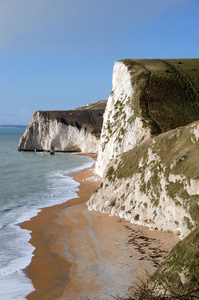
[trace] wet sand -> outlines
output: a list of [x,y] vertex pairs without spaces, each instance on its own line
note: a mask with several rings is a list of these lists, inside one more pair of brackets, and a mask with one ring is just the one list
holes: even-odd
[[174,245],[178,242],[178,238],[171,233],[167,233],[158,231],[152,231],[147,228],[129,223],[116,217],[110,217],[106,214],[87,210],[86,202],[99,185],[99,181],[94,183],[94,168],[90,169],[86,169],[72,176],[76,181],[80,183],[78,195],[78,198],[70,200],[63,204],[43,209],[37,216],[28,221],[23,223],[22,227],[32,231],[30,243],[35,247],[34,254],[31,263],[24,271],[32,281],[35,291],[26,297],[28,300],[33,299],[37,300],[64,299],[70,300],[83,299],[115,299],[111,296],[124,296],[129,293],[133,284],[137,278],[142,277],[145,271],[151,273],[155,271],[158,265],[168,254]]

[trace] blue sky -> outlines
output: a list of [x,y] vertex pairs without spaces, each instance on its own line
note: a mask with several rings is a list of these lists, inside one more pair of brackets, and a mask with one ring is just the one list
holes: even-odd
[[115,61],[125,58],[199,58],[199,0],[0,0],[0,124],[28,124],[33,113],[38,110],[70,110],[88,103],[108,98],[112,88],[112,70]]

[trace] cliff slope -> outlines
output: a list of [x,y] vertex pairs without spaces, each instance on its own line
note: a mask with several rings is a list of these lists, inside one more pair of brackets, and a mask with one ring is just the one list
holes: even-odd
[[190,125],[173,130],[150,139],[141,145],[137,146],[114,159],[109,164],[104,175],[100,188],[96,191],[88,202],[88,208],[110,213],[112,215],[117,215],[134,223],[150,226],[151,228],[156,229],[173,231],[182,238],[186,236],[198,223],[199,211],[199,166],[198,162],[199,146],[199,123],[198,121]]
[[[115,63],[113,71],[113,88],[108,100],[107,106],[105,111],[98,158],[96,165],[96,171],[101,177],[110,160],[123,153],[144,142],[151,137],[167,131],[190,123],[199,119],[199,94],[197,89],[186,74],[177,65],[172,62],[155,59],[150,60],[138,59],[134,60],[126,59]],[[180,66],[184,65],[181,62]]]
[[64,111],[37,111],[33,116],[24,134],[20,140],[18,150],[21,151],[49,151],[78,152],[90,152],[97,153],[98,151],[99,141],[103,119],[103,115],[106,103],[106,101],[100,101],[100,110],[95,102],[95,110],[94,104],[86,106],[87,110],[83,108],[78,110]]

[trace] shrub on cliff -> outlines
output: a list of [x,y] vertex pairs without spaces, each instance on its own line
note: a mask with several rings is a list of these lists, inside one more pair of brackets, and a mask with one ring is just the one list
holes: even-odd
[[177,282],[175,278],[179,276],[175,273],[174,273],[169,276],[167,275],[169,274],[164,274],[161,276],[151,276],[147,282],[140,281],[141,284],[137,286],[134,293],[132,297],[127,300],[192,300],[199,299],[199,286],[194,287],[189,284],[183,284],[178,280]]

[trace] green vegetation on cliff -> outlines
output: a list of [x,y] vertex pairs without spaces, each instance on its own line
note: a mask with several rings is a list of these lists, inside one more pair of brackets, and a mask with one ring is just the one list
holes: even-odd
[[195,89],[199,92],[199,59],[168,59],[167,61],[175,65],[175,67],[179,69],[184,73],[186,74],[190,81],[190,85],[193,85]]
[[[199,140],[196,141],[193,131],[197,126],[197,124],[193,125],[179,128],[160,135],[147,141],[141,145],[137,146],[131,150],[122,154],[115,167],[111,166],[108,170],[106,176],[111,181],[115,181],[115,179],[130,178],[136,173],[140,173],[142,182],[141,190],[146,194],[153,190],[155,195],[154,202],[158,204],[160,191],[161,188],[160,181],[162,174],[167,182],[166,189],[167,194],[172,198],[176,205],[183,205],[189,212],[192,218],[196,224],[199,224],[199,195],[189,195],[184,186],[183,181],[169,182],[169,175],[171,174],[185,178],[189,182],[192,180],[199,179],[199,166],[198,162],[199,152]],[[145,175],[145,169],[150,166],[151,177],[146,183],[144,179]],[[149,160],[149,150],[155,157]],[[192,229],[193,225],[187,220],[188,228]],[[182,204],[177,200],[181,198]]]
[[160,274],[162,273],[172,275],[170,274],[174,274],[173,279],[174,283],[180,279],[183,283],[188,281],[190,288],[199,287],[199,227],[196,227],[190,234],[176,245],[172,250],[169,256],[166,260],[161,266],[158,270],[156,274]]
[[77,110],[105,110],[107,102],[107,100],[102,100],[100,101],[87,104],[87,106],[79,107],[75,109]]
[[[172,60],[148,59],[126,59],[122,61],[128,68],[131,73],[132,79],[132,84],[135,88],[135,94],[132,102],[138,102],[138,109],[137,113],[141,115],[145,124],[150,126],[152,134],[156,135],[178,127],[186,125],[199,119],[199,85],[198,81],[199,73],[199,59],[189,60],[180,60],[180,64],[176,63],[178,61]],[[131,104],[135,106],[135,103]]]
[[153,275],[149,277],[147,281],[141,281],[141,284],[135,289],[133,297],[132,297],[127,300],[194,300],[199,299],[199,242],[198,244],[199,236],[199,228],[197,227],[185,238],[176,245],[172,250],[169,256]]

